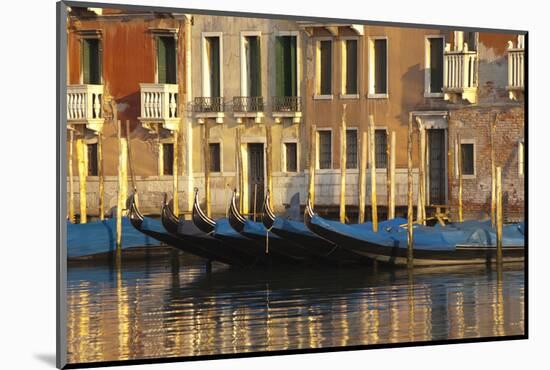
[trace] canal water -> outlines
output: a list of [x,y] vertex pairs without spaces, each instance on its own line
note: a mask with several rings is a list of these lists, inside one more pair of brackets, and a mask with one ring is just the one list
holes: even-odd
[[484,266],[415,269],[412,275],[403,270],[374,269],[365,267],[345,268],[298,268],[274,270],[242,270],[214,264],[210,272],[200,260],[181,255],[177,264],[167,255],[145,261],[123,260],[120,269],[107,263],[92,263],[70,266],[68,272],[68,359],[70,363],[234,353],[453,339],[524,334],[524,273],[522,264],[507,266],[500,273]]

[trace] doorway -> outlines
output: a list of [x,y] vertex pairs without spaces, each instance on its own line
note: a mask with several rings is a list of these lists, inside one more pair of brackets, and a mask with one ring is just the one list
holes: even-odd
[[446,158],[445,129],[427,129],[428,139],[428,161],[429,199],[429,205],[444,205],[446,202]]
[[250,214],[254,213],[255,210],[257,215],[262,211],[262,207],[264,196],[264,145],[261,143],[249,143],[248,146],[248,191],[249,196],[248,205],[249,205],[248,209]]

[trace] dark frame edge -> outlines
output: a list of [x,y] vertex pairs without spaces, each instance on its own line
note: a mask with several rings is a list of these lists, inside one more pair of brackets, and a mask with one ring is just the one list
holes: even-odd
[[56,194],[57,201],[56,208],[56,284],[56,367],[61,369],[67,365],[66,304],[67,271],[66,254],[67,229],[65,220],[66,208],[66,154],[66,108],[67,60],[66,56],[67,42],[66,26],[67,22],[67,4],[61,1],[56,3],[56,99],[57,103],[56,116]]

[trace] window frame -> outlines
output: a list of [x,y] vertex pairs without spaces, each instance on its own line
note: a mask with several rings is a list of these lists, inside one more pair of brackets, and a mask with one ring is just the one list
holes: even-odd
[[259,70],[260,78],[260,89],[262,93],[260,96],[263,96],[263,87],[261,82],[263,79],[263,60],[261,52],[262,46],[262,31],[240,31],[240,74],[240,84],[241,84],[240,88],[241,96],[248,96],[248,71],[246,63],[246,58],[245,43],[247,37],[258,37],[260,46],[260,72]]
[[[173,171],[172,169],[172,174],[165,174],[164,171],[165,168],[164,163],[164,146],[165,144],[169,144],[174,145],[174,142],[172,138],[165,138],[167,139],[163,139],[158,142],[159,146],[158,155],[158,173],[159,177],[172,177],[173,175]],[[174,160],[174,157],[171,159]],[[174,153],[173,151],[172,154]]]
[[[300,35],[300,31],[293,30],[291,31],[276,31],[274,34],[273,43],[275,43],[277,37],[290,36],[296,37],[296,97],[301,97],[301,68],[300,70],[301,62],[301,49],[300,44],[301,40]],[[277,78],[276,73],[273,73],[275,80],[269,80],[269,85],[272,85],[271,89],[273,97],[277,96],[276,85],[276,80]],[[273,64],[273,68],[276,69],[276,52],[269,52],[267,53],[273,55],[270,60],[271,60]],[[268,65],[267,69],[268,71],[270,67]]]
[[346,127],[346,136],[348,131],[355,131],[356,133],[356,151],[355,156],[356,166],[354,167],[348,167],[349,160],[349,156],[347,154],[347,148],[348,146],[347,135],[346,137],[346,170],[354,171],[359,169],[360,165],[359,161],[360,157],[360,144],[359,131],[359,127],[357,126],[352,126],[350,127]]
[[425,45],[424,76],[424,97],[429,98],[440,98],[444,97],[443,91],[439,92],[431,92],[431,56],[430,39],[442,39],[442,56],[445,52],[445,35],[425,35]]
[[[316,168],[319,172],[328,171],[326,172],[333,170],[334,142],[333,137],[334,139],[333,130],[331,127],[322,127],[316,129],[316,151],[317,149],[316,158],[316,165],[315,163]],[[320,164],[321,160],[320,155],[320,132],[329,132],[331,140],[330,151],[330,168],[320,168]]]
[[[313,98],[315,100],[332,100],[334,93],[334,60],[335,56],[334,49],[334,38],[329,36],[325,36],[321,37],[314,37],[315,49],[315,90]],[[331,41],[331,58],[330,62],[331,78],[330,82],[331,86],[331,94],[321,94],[321,41]]]
[[[375,170],[380,171],[386,171],[388,167],[388,159],[387,147],[389,136],[389,130],[387,127],[383,126],[375,126],[374,129],[374,136],[375,144],[374,142],[375,148],[375,156],[374,160]],[[385,132],[386,142],[386,149],[384,152],[385,154],[386,166],[382,167],[378,167],[377,165],[376,158],[376,142],[377,144],[376,137],[376,133],[377,131],[381,131]]]
[[[389,57],[389,38],[386,36],[369,36],[368,41],[368,92],[367,97],[370,99],[388,99],[390,87],[389,86],[389,64],[390,66]],[[386,93],[376,93],[374,84],[375,82],[375,40],[386,40]]]
[[99,84],[102,85],[104,84],[103,69],[103,40],[100,31],[94,31],[88,31],[87,32],[79,35],[80,49],[80,53],[79,80],[80,84],[84,84],[83,60],[84,48],[84,43],[88,40],[98,40],[98,46],[99,74],[100,80]]
[[[285,170],[281,172],[291,174],[299,174],[300,170],[300,165],[299,161],[300,155],[300,147],[298,144],[298,139],[294,138],[286,138],[288,139],[283,139],[282,143],[284,148],[284,150],[282,150],[282,160],[283,166],[280,167]],[[287,155],[286,151],[287,151],[286,145],[288,144],[295,144],[296,146],[296,171],[288,171],[287,164]]]
[[[341,90],[340,99],[359,99],[360,95],[360,80],[359,76],[361,55],[361,44],[359,36],[345,36],[340,38],[341,42]],[[355,94],[348,94],[346,90],[347,72],[347,41],[354,40],[357,42],[357,50],[356,73],[356,90],[357,90]]]
[[[209,173],[214,174],[219,174],[223,173],[223,147],[222,140],[216,139],[212,139],[208,141],[208,152],[210,156],[210,145],[213,144],[218,144],[219,146],[219,171],[212,171],[209,167]],[[210,158],[210,166],[212,163],[212,158]]]
[[223,62],[223,49],[223,32],[202,32],[201,35],[201,94],[202,97],[212,97],[212,93],[210,90],[210,83],[209,70],[207,67],[207,38],[214,37],[219,37],[219,64],[220,72],[219,70],[220,99],[224,100],[223,99],[224,95],[223,71],[224,67]]
[[[462,178],[465,179],[475,179],[477,176],[477,167],[476,163],[477,159],[476,151],[477,153],[476,146],[476,140],[474,139],[462,139],[461,137],[459,145],[466,144],[472,144],[473,146],[473,174],[466,174],[462,173]],[[456,166],[455,165],[456,175],[457,179],[459,175],[458,158],[458,147],[456,147],[455,150],[455,160]],[[461,154],[462,152],[462,146],[461,148]],[[462,165],[464,165],[463,162]]]

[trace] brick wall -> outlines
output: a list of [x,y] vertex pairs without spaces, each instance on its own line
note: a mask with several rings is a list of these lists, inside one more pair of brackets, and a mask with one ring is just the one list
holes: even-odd
[[[504,210],[504,217],[510,221],[524,219],[524,177],[519,172],[519,142],[524,141],[524,111],[523,106],[509,106],[496,107],[467,107],[450,111],[449,132],[450,144],[453,167],[449,193],[451,205],[458,205],[458,183],[455,141],[459,132],[462,140],[474,141],[475,176],[471,178],[467,177],[463,178],[463,211],[465,219],[474,218],[480,219],[490,217],[491,191],[491,155],[489,131],[494,119],[495,113],[498,113],[494,139],[495,147],[495,158],[496,166],[502,166],[502,175]],[[452,216],[456,216],[457,208],[453,207]]]

